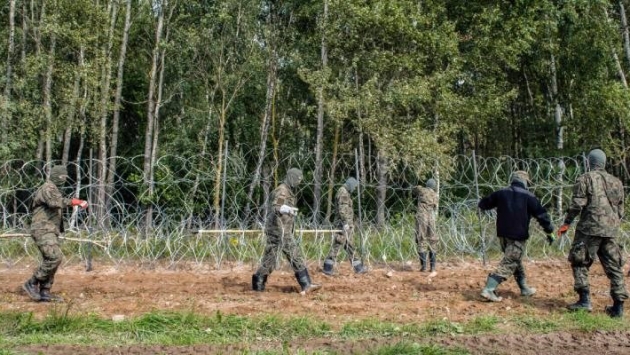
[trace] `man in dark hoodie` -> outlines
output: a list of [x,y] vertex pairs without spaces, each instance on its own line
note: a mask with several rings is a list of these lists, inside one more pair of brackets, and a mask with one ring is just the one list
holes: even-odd
[[551,246],[555,239],[554,228],[546,211],[539,201],[528,189],[529,174],[524,171],[515,171],[511,177],[511,183],[509,187],[496,191],[485,197],[479,202],[478,207],[483,210],[497,209],[496,229],[504,256],[496,270],[488,276],[485,288],[481,291],[481,296],[490,301],[499,302],[503,299],[496,295],[495,291],[498,285],[510,277],[514,276],[523,297],[535,294],[535,289],[528,286],[526,280],[525,269],[522,262],[522,258],[529,235],[529,223],[532,216],[536,219],[547,235],[547,240]]
[[31,235],[42,256],[42,261],[30,279],[25,282],[23,289],[33,300],[43,302],[62,301],[61,297],[54,295],[50,293],[58,267],[61,263],[62,253],[58,243],[58,237],[62,231],[62,216],[64,207],[78,206],[84,209],[88,206],[87,201],[74,198],[64,198],[60,190],[66,181],[68,174],[65,166],[58,165],[51,168],[49,179],[34,193],[32,205],[33,213],[31,225]]
[[303,178],[302,171],[296,168],[290,168],[287,173],[285,180],[275,189],[270,197],[270,206],[265,227],[265,233],[267,241],[261,264],[256,273],[252,275],[252,287],[254,291],[264,291],[268,276],[275,268],[279,250],[283,253],[291,265],[301,289],[301,294],[317,290],[322,286],[312,283],[305,263],[293,235],[294,231],[294,219],[297,213],[295,190]]
[[322,272],[327,275],[332,276],[335,261],[342,246],[343,247],[351,263],[355,273],[360,274],[367,272],[367,270],[364,266],[359,254],[357,254],[353,244],[354,234],[354,216],[353,203],[351,195],[358,187],[359,183],[355,178],[349,177],[343,185],[337,190],[336,199],[336,215],[335,226],[342,231],[338,233],[335,233],[332,245],[328,255],[324,262]]

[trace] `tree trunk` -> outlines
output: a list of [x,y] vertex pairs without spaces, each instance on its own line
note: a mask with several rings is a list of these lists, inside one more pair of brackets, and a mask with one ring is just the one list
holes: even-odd
[[630,65],[630,32],[628,27],[628,23],[623,2],[624,1],[618,1],[621,19],[622,31],[623,43],[624,51],[627,63]]
[[11,122],[11,112],[9,109],[9,103],[11,99],[12,71],[12,64],[15,47],[15,14],[16,0],[10,0],[9,5],[9,34],[7,52],[5,85],[4,90],[4,98],[2,110],[0,114],[0,129],[2,130],[0,136],[0,143],[4,145],[8,140],[8,123]]
[[277,55],[274,48],[271,48],[268,66],[266,101],[264,115],[261,125],[260,139],[260,143],[257,163],[253,174],[253,178],[248,191],[247,200],[245,211],[245,220],[248,220],[251,212],[251,205],[255,188],[259,185],[260,181],[261,171],[265,158],[267,140],[269,135],[269,129],[271,121],[274,95],[275,95],[275,88],[277,77]]
[[[322,158],[323,148],[324,120],[325,107],[323,81],[318,89],[317,129],[315,153],[314,188],[313,221],[315,225],[319,225],[319,218],[323,165]],[[327,57],[326,36],[326,24],[328,13],[328,0],[324,0],[324,5],[322,23],[321,55],[322,69],[325,74],[328,59]]]
[[72,129],[75,123],[75,113],[78,111],[76,106],[79,99],[80,92],[81,74],[83,70],[85,46],[81,45],[79,52],[78,64],[73,85],[73,91],[70,103],[70,108],[64,132],[64,144],[62,154],[62,164],[65,165],[68,163],[69,159],[70,145],[71,141]]
[[[149,74],[148,102],[147,107],[147,124],[145,132],[144,160],[143,173],[143,181],[150,201],[152,199],[153,183],[152,169],[154,136],[156,128],[156,111],[157,107],[155,95],[156,95],[158,76],[158,63],[161,55],[160,48],[160,44],[162,39],[164,23],[164,10],[168,4],[168,0],[164,0],[158,14],[158,18],[155,33],[155,42],[152,54],[151,68]],[[146,213],[145,226],[147,233],[151,228],[153,223],[152,218],[153,209],[152,202],[149,202]]]
[[326,221],[331,223],[334,190],[335,175],[337,164],[337,160],[340,132],[340,126],[337,124],[335,128],[335,132],[334,136],[333,147],[332,159],[331,168],[329,172],[328,195],[327,200]]
[[107,197],[111,195],[114,187],[117,161],[117,149],[119,130],[120,113],[122,94],[124,71],[124,67],[131,23],[131,0],[126,0],[126,5],[125,22],[119,57],[118,63],[115,95],[113,113],[111,138],[109,159],[107,169],[107,178],[106,191]]
[[50,48],[48,55],[48,63],[45,80],[43,95],[43,101],[45,120],[44,136],[45,148],[45,158],[47,163],[52,163],[52,137],[54,133],[53,131],[52,104],[52,86],[56,45],[56,37],[54,33],[51,36]]
[[[556,128],[556,147],[561,155],[564,145],[564,128],[562,122],[562,109],[559,102],[558,96],[557,73],[555,58],[554,54],[552,52],[550,59],[551,85],[551,94],[552,104],[554,108],[554,120]],[[558,213],[563,213],[563,199],[562,188],[558,188],[556,195],[556,206]],[[557,177],[559,182],[561,183],[563,179],[564,163],[561,159],[558,163],[558,167],[561,172]]]
[[378,229],[384,228],[386,222],[385,217],[385,204],[387,183],[388,165],[388,159],[386,155],[380,151],[377,153],[378,175],[377,198],[376,224]]

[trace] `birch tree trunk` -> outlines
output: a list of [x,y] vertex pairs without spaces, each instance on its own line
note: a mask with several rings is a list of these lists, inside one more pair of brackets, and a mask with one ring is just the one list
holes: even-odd
[[[316,137],[315,158],[314,181],[313,221],[316,226],[319,222],[319,217],[321,194],[321,190],[323,166],[322,157],[323,148],[324,120],[325,106],[323,88],[323,81],[318,89],[317,129]],[[328,14],[328,0],[324,0],[324,5],[322,23],[321,55],[322,71],[324,74],[327,67],[328,58],[327,58],[326,35],[326,25]]]
[[102,68],[101,76],[100,103],[100,119],[98,131],[98,142],[99,146],[97,164],[97,197],[93,208],[98,220],[107,225],[105,222],[107,206],[106,190],[107,168],[107,149],[108,127],[107,123],[109,115],[109,107],[111,100],[112,51],[113,51],[114,34],[118,11],[118,6],[115,0],[108,3],[108,13],[110,17],[110,23],[107,35],[107,40],[102,49],[102,56],[105,62]]
[[333,201],[334,187],[334,179],[337,165],[339,140],[340,136],[340,126],[336,124],[333,145],[332,159],[331,168],[329,174],[328,193],[327,200],[326,221],[331,223]]
[[52,137],[54,133],[53,131],[52,104],[52,86],[56,45],[56,35],[53,33],[51,37],[50,47],[47,60],[48,60],[43,95],[43,101],[45,120],[44,136],[45,152],[45,158],[47,163],[52,162]]
[[630,31],[628,27],[628,23],[623,1],[618,1],[621,20],[621,27],[623,42],[624,51],[626,59],[628,65],[630,65]]
[[0,136],[0,143],[6,144],[8,140],[8,123],[11,122],[11,112],[9,109],[9,103],[11,99],[12,71],[12,64],[15,48],[15,16],[16,0],[10,0],[9,5],[9,34],[7,52],[5,85],[4,90],[4,98],[2,110],[0,114],[0,129],[2,130]]
[[385,222],[385,201],[386,197],[387,177],[389,166],[388,167],[389,162],[387,156],[380,151],[377,153],[378,173],[377,198],[376,224],[378,229],[384,228]]
[[[151,68],[149,74],[149,79],[147,113],[147,124],[145,132],[144,162],[143,167],[143,180],[150,202],[152,198],[153,188],[152,163],[153,159],[152,152],[154,151],[153,146],[156,122],[156,103],[155,97],[157,88],[158,74],[158,64],[160,56],[160,44],[162,39],[164,23],[164,11],[168,4],[168,0],[165,0],[160,9],[158,15],[157,23],[155,31],[155,42],[152,54]],[[146,232],[148,232],[152,226],[152,219],[153,207],[151,201],[147,207],[145,223]]]
[[131,24],[131,0],[126,0],[126,4],[125,21],[118,63],[115,95],[114,102],[110,148],[109,160],[107,170],[107,185],[106,192],[109,197],[112,193],[114,184],[117,165],[117,148],[119,132],[120,111],[122,98],[122,93],[124,73],[124,68]]
[[71,136],[75,121],[75,114],[77,111],[77,101],[79,101],[81,77],[83,70],[85,48],[82,44],[79,50],[79,56],[77,68],[73,85],[73,93],[71,99],[69,112],[64,133],[64,144],[62,152],[62,164],[67,165],[69,158]]

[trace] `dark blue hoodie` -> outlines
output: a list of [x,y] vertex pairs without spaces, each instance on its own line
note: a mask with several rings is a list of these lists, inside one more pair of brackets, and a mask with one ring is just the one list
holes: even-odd
[[525,240],[529,238],[529,223],[532,216],[536,219],[546,233],[551,233],[554,229],[546,210],[532,193],[526,189],[524,184],[514,180],[509,187],[496,191],[485,197],[479,202],[478,207],[483,210],[497,209],[497,217],[496,226],[497,236],[515,240]]

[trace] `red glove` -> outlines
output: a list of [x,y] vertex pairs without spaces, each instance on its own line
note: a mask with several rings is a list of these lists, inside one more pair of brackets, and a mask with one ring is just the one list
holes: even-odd
[[74,198],[72,199],[71,200],[71,206],[78,206],[82,208],[82,209],[86,209],[88,206],[88,202],[84,200]]
[[569,225],[568,224],[564,224],[560,226],[557,231],[557,235],[558,237],[562,237],[568,230],[569,229]]

